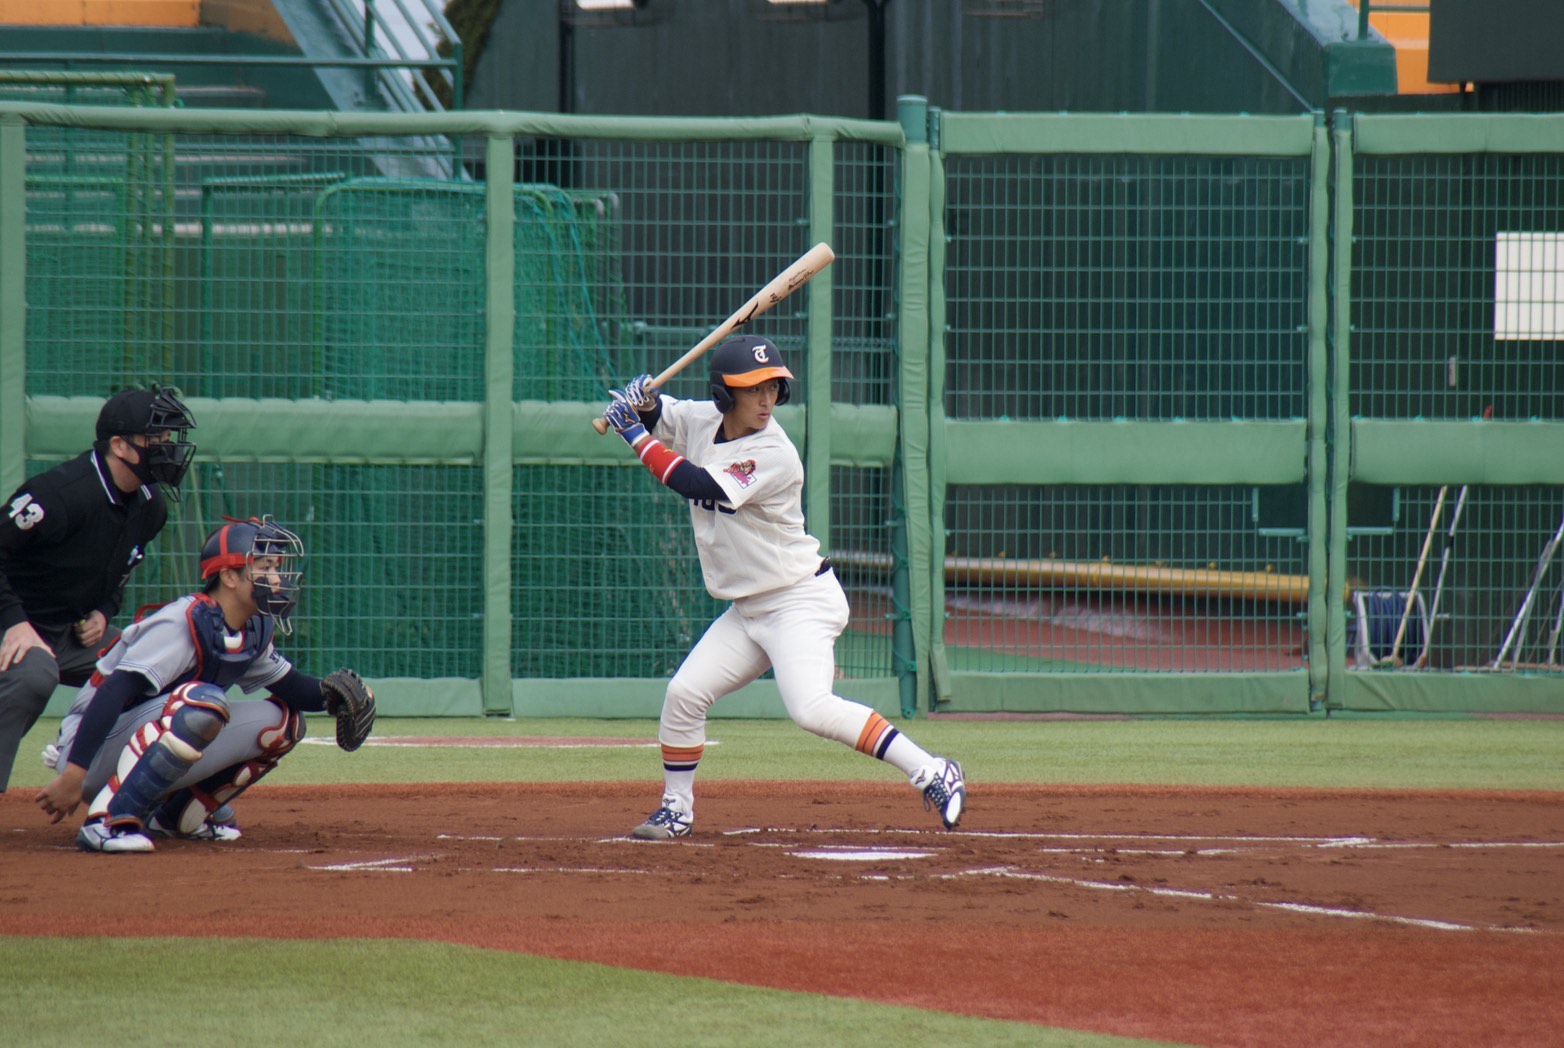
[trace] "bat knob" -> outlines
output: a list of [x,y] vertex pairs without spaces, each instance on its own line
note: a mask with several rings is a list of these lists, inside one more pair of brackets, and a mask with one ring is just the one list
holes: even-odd
[[601,417],[596,417],[592,419],[592,426],[600,436],[607,433],[609,427],[607,421]]

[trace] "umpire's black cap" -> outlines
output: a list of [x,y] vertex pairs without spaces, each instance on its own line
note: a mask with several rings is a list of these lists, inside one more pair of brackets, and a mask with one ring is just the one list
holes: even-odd
[[110,396],[101,410],[96,425],[96,439],[105,442],[115,436],[125,436],[194,428],[195,424],[186,407],[170,389],[126,389]]

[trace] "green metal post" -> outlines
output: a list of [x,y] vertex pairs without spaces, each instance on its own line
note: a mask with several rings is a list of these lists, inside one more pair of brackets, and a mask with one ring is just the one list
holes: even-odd
[[[828,267],[809,282],[806,350],[809,387],[805,405],[805,504],[807,527],[828,554],[831,549],[830,467],[832,448],[830,420],[832,408],[833,358],[831,341],[834,316],[832,267]],[[810,143],[809,243],[830,243],[834,234],[834,141],[820,136]]]
[[1311,162],[1308,270],[1309,291],[1307,317],[1309,340],[1307,432],[1307,567],[1309,582],[1306,612],[1310,709],[1318,710],[1324,705],[1328,686],[1326,635],[1333,584],[1330,569],[1328,535],[1330,508],[1328,485],[1331,473],[1329,456],[1330,308],[1330,141],[1323,114],[1317,114]]
[[902,162],[899,246],[900,269],[897,280],[898,380],[897,388],[898,436],[893,475],[893,591],[896,619],[893,630],[893,659],[899,680],[903,716],[914,716],[919,703],[918,672],[928,665],[929,636],[942,625],[935,623],[930,575],[933,570],[929,523],[928,311],[929,167],[926,100],[916,95],[898,98],[898,116],[906,141]]
[[1346,653],[1345,592],[1347,569],[1347,500],[1351,458],[1350,431],[1351,287],[1354,226],[1352,133],[1345,113],[1336,112],[1333,134],[1335,160],[1332,259],[1334,316],[1332,326],[1331,367],[1329,520],[1326,617],[1327,675],[1325,693],[1326,710],[1342,705],[1346,681]]
[[484,570],[481,693],[484,712],[490,715],[509,715],[513,709],[511,665],[513,439],[515,220],[513,177],[513,140],[508,134],[487,137],[486,174],[486,317],[483,467],[484,473],[483,566]]
[[[363,55],[367,58],[374,56],[375,9],[373,0],[367,0],[364,4],[364,42]],[[364,70],[364,105],[368,108],[376,108],[375,100],[378,71],[374,66],[366,66]]]
[[0,497],[10,493],[25,480],[26,440],[26,385],[25,300],[26,255],[25,129],[21,119],[0,114]]
[[946,552],[945,506],[948,477],[948,462],[944,406],[946,357],[945,336],[947,303],[945,293],[946,238],[943,219],[946,203],[946,174],[939,147],[940,108],[928,108],[929,169],[928,325],[929,366],[928,370],[930,585],[929,663],[933,704],[950,699],[953,687],[944,640],[945,577],[943,568]]

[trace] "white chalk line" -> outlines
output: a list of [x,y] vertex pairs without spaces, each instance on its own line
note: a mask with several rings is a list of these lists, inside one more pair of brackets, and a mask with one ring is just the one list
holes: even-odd
[[1421,849],[1437,849],[1441,848],[1460,849],[1525,849],[1564,848],[1564,842],[1547,841],[1529,842],[1510,842],[1500,841],[1478,842],[1391,842],[1373,841],[1366,843],[1345,845],[1345,847],[1368,850]]
[[[1062,885],[1094,890],[1133,893],[1190,901],[1234,904],[1336,919],[1375,921],[1439,931],[1479,931],[1539,934],[1539,929],[1464,923],[1282,901],[1265,901],[1227,893],[1083,879],[1002,866],[970,869],[940,874],[866,874],[858,879],[877,883],[904,880],[953,880],[975,877],[996,877]],[[1363,837],[1268,837],[1130,834],[992,834],[970,833],[966,836],[1040,837],[1077,840],[1234,841],[1307,844],[1314,847],[1391,848],[1560,848],[1564,842],[1385,842]],[[488,842],[557,842],[645,845],[670,842],[643,842],[624,837],[592,838],[566,836],[533,837],[438,834],[437,839]],[[431,861],[433,856],[413,856],[306,867],[327,872],[416,872],[413,864]],[[580,867],[493,867],[464,868],[464,872],[644,875],[673,872],[644,869]],[[1039,848],[1045,854],[1080,854],[1088,851],[1170,856],[1237,854],[1255,849],[1135,849]],[[766,833],[804,835],[924,833],[919,831],[836,828],[750,828],[724,831],[724,837]],[[831,849],[847,850],[853,846],[826,844],[810,852],[792,852],[800,858],[825,858]],[[673,843],[679,849],[716,846],[683,840]],[[798,847],[757,841],[756,847]],[[884,858],[911,858],[915,856],[889,853]]]
[[545,873],[627,875],[640,876],[652,874],[654,871],[643,869],[577,867],[496,867],[487,869],[475,868],[464,868],[462,872],[489,872],[522,874]]
[[1230,848],[1177,849],[1138,849],[1117,847],[1107,848],[1066,847],[1068,848],[1038,848],[1038,854],[1084,855],[1089,854],[1137,855],[1146,856],[1179,857],[1200,856],[1198,857],[1229,855],[1248,854],[1262,849]]
[[322,865],[308,865],[307,869],[330,872],[378,872],[411,873],[415,872],[415,866],[406,864],[426,862],[436,857],[428,856],[407,856],[401,857]]
[[1222,893],[1148,886],[1118,882],[1100,882],[1020,870],[1013,867],[990,867],[934,876],[938,879],[952,880],[968,877],[989,876],[1042,882],[1096,890],[1146,894],[1192,901],[1230,903],[1331,918],[1378,921],[1440,931],[1478,931],[1538,934],[1536,929],[1497,925],[1468,924],[1290,902],[1271,902]]
[[[1339,849],[1361,851],[1420,850],[1456,849],[1463,850],[1546,849],[1564,849],[1564,842],[1403,842],[1357,841],[1347,843],[1333,842],[1314,843],[1308,847],[1319,849]],[[1274,849],[1260,847],[1242,848],[1135,849],[1120,846],[1100,847],[1076,846],[1076,847],[1038,848],[1038,854],[1075,855],[1084,857],[1109,855],[1122,856],[1208,857],[1274,852]]]

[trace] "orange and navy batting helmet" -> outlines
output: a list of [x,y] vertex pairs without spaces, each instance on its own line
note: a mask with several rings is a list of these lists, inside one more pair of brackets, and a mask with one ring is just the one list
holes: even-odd
[[790,380],[795,377],[786,366],[778,349],[770,340],[759,336],[745,335],[728,340],[713,351],[710,360],[710,378],[713,401],[723,415],[732,410],[734,403],[731,389],[752,387],[773,379],[778,381],[777,405],[786,404],[790,397]]

